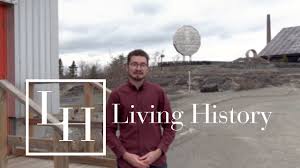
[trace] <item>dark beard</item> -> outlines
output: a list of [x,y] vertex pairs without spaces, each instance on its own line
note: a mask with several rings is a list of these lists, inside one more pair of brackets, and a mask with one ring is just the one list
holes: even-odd
[[134,77],[129,74],[128,73],[129,78],[136,81],[141,81],[145,79],[145,77],[141,78],[137,77]]

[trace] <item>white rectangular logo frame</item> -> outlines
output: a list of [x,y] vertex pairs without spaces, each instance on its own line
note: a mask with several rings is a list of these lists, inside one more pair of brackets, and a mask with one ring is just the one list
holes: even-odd
[[[26,151],[26,156],[106,156],[106,79],[26,79],[26,130],[26,138],[25,136],[26,142],[26,147],[25,145]],[[33,82],[44,83],[42,82],[49,83],[64,83],[62,82],[71,83],[75,83],[94,82],[99,83],[99,82],[103,83],[103,121],[102,125],[103,133],[103,152],[30,152],[29,147],[29,84],[30,82],[35,83]]]

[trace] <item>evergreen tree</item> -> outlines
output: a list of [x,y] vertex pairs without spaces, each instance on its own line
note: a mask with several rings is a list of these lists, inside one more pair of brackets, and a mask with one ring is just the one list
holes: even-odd
[[78,68],[76,64],[75,65],[75,61],[73,61],[71,66],[69,66],[69,72],[68,76],[69,78],[73,78],[73,79],[77,77],[77,68]]
[[61,59],[59,59],[59,77],[60,79],[64,78],[64,68],[63,63]]

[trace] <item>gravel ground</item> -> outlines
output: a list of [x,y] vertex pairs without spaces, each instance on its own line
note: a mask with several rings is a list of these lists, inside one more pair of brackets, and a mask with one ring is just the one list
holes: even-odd
[[[180,95],[171,97],[173,110],[182,110],[185,112],[181,120],[185,125],[183,129],[177,132],[176,138],[168,152],[168,164],[170,168],[195,167],[218,168],[229,168],[238,167],[251,168],[255,167],[290,168],[300,167],[300,121],[300,91],[296,88],[288,86],[283,87],[275,87],[236,92],[203,93],[195,92],[188,94],[184,93]],[[192,118],[192,103],[201,103],[217,104],[216,112],[222,110],[229,111],[232,107],[237,111],[249,111],[247,112],[257,111],[272,112],[268,125],[264,132],[260,129],[263,124],[263,120],[258,120],[256,124],[202,124],[191,124]]]

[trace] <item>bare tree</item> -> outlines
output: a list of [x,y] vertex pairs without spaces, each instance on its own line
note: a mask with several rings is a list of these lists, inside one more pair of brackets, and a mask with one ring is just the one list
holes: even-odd
[[124,82],[127,78],[125,66],[126,64],[126,60],[127,58],[123,55],[119,55],[118,57],[114,58],[113,59],[111,63],[106,67],[104,71],[105,73],[105,77],[107,80],[108,87],[112,88],[117,86]]
[[78,66],[79,70],[79,77],[82,78],[87,78],[89,71],[89,64],[84,61],[81,61]]
[[160,58],[161,53],[157,51],[153,54],[152,58],[153,62],[152,61],[152,66],[157,66],[158,63]]
[[173,62],[175,62],[179,61],[180,57],[179,53],[178,55],[177,53],[174,57],[173,55],[172,61],[173,59]]

